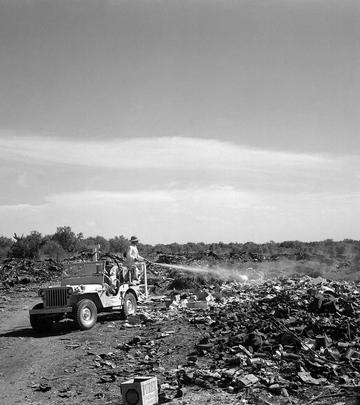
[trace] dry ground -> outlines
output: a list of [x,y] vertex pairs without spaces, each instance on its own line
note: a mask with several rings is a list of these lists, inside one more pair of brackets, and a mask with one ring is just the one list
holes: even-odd
[[[121,404],[120,383],[137,375],[157,375],[159,384],[172,383],[172,370],[187,362],[187,354],[194,350],[194,346],[203,333],[203,329],[190,324],[185,317],[173,318],[162,303],[153,303],[140,307],[140,313],[148,312],[154,320],[140,326],[126,327],[125,322],[117,313],[100,316],[95,327],[88,331],[78,331],[71,322],[65,322],[56,326],[51,333],[44,335],[35,335],[30,327],[28,317],[28,309],[38,301],[35,288],[30,291],[20,290],[10,292],[0,291],[0,405],[19,404]],[[280,404],[284,403],[305,404],[322,392],[320,388],[309,392],[308,400],[293,399],[291,402],[284,398],[255,397],[251,401],[243,399],[244,393],[230,394],[220,389],[192,386],[187,387],[183,397],[172,401],[173,404],[262,404]],[[344,405],[357,403],[355,398],[327,397],[310,403],[315,404],[333,404]],[[135,338],[144,342],[144,346],[137,345],[124,350],[124,345]]]
[[[121,404],[120,383],[141,373],[144,366],[138,365],[146,356],[146,349],[140,353],[135,349],[128,352],[116,348],[138,336],[146,340],[155,338],[155,344],[158,356],[159,384],[165,382],[166,372],[186,362],[186,354],[192,350],[201,332],[183,319],[166,320],[143,327],[124,328],[124,320],[116,313],[99,316],[96,326],[88,331],[79,331],[70,321],[55,327],[51,334],[43,335],[34,334],[28,321],[28,311],[38,300],[35,292],[18,291],[7,294],[2,294],[0,304],[0,405],[21,404],[106,404]],[[172,403],[202,404],[239,403],[235,397],[220,390],[204,390],[195,387],[187,390],[183,398]],[[160,338],[162,332],[173,331],[176,333]],[[110,359],[108,366],[105,359]]]

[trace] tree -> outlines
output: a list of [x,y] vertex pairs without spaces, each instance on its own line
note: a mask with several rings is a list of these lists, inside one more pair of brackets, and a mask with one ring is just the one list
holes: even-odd
[[43,244],[43,239],[41,234],[36,231],[31,231],[30,235],[24,236],[19,237],[15,232],[14,237],[16,242],[12,245],[9,254],[16,258],[25,258],[38,259],[40,250]]
[[[170,246],[171,245],[157,244],[155,245],[154,245],[153,249],[152,249],[155,254],[160,254],[158,253],[165,254],[171,254],[172,252]],[[183,246],[185,245],[180,245],[182,246],[181,253],[185,252],[184,251]]]
[[59,261],[64,258],[65,254],[65,252],[62,246],[56,241],[50,238],[46,238],[40,250],[40,255],[45,255],[49,257],[58,261]]
[[116,253],[125,254],[127,250],[129,245],[129,241],[122,235],[118,236],[116,236],[113,238],[109,240],[110,248],[110,252]]
[[82,240],[82,246],[86,248],[92,247],[98,245],[100,245],[100,248],[101,252],[105,253],[109,252],[110,248],[110,244],[108,240],[107,240],[103,237],[99,235],[98,235],[94,237],[89,237]]
[[57,231],[55,233],[52,237],[53,240],[59,243],[59,244],[65,251],[70,252],[71,252],[75,251],[79,243],[83,238],[83,234],[81,233],[77,234],[77,235],[72,231],[70,226],[65,226],[61,227],[57,227]]
[[13,244],[14,243],[12,239],[9,238],[4,236],[0,236],[0,259],[2,259],[6,258]]

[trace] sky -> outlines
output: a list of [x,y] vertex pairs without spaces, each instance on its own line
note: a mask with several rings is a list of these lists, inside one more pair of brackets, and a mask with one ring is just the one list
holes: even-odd
[[55,233],[57,226],[67,226],[87,236],[137,235],[142,243],[227,242],[342,239],[360,239],[360,124],[360,3],[356,0],[132,0],[0,0],[0,235],[26,234],[34,230],[47,234]]

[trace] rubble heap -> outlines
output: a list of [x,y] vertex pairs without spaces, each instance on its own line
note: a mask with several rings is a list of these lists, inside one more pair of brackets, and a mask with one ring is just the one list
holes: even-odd
[[60,276],[62,271],[62,265],[51,259],[44,261],[38,261],[30,259],[15,259],[11,258],[4,261],[0,266],[0,283],[7,288],[12,287],[17,284],[23,284],[47,282],[48,281],[53,280]]
[[271,280],[261,284],[250,284],[230,283],[222,287],[223,296],[220,302],[199,316],[198,310],[189,321],[204,328],[204,335],[197,345],[195,351],[189,354],[189,363],[177,374],[180,384],[194,384],[204,387],[221,387],[231,392],[236,392],[249,387],[263,388],[274,394],[280,394],[287,396],[299,393],[304,385],[357,385],[360,380],[360,303],[359,290],[354,283],[330,282],[320,278],[316,279],[307,277],[300,279]]

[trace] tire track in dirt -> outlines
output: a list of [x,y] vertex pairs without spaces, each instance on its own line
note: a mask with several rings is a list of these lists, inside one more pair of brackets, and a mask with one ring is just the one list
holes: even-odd
[[35,298],[22,298],[17,301],[14,299],[8,300],[6,308],[1,314],[0,333],[0,405],[35,403],[32,400],[33,390],[32,385],[42,377],[47,375],[49,369],[54,367],[59,354],[63,351],[63,347],[56,336],[42,336],[36,337],[31,328],[29,321],[28,310],[39,300]]

